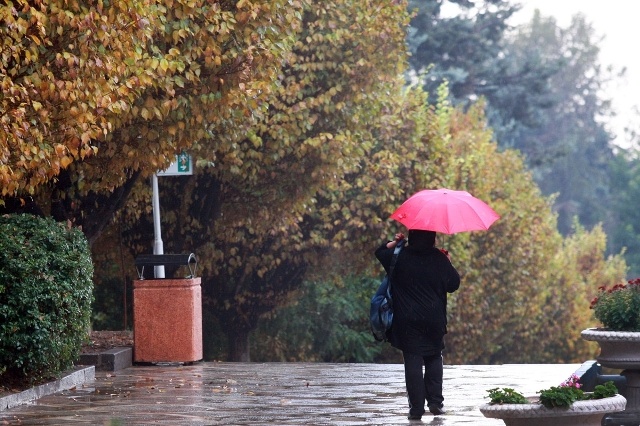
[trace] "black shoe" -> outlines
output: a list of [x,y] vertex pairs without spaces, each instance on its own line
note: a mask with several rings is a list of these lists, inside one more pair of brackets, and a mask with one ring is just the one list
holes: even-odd
[[408,420],[421,420],[422,416],[420,415],[409,415],[408,418]]
[[443,410],[443,405],[428,405],[428,408],[431,413],[435,415],[443,415],[446,413],[444,409]]

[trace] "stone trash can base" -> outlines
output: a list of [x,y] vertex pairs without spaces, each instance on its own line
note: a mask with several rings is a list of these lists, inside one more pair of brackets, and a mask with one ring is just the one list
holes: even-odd
[[134,280],[134,287],[133,301],[134,309],[134,363],[181,362],[189,363],[202,360],[203,356],[202,331],[202,311],[201,278],[184,279],[156,279]]

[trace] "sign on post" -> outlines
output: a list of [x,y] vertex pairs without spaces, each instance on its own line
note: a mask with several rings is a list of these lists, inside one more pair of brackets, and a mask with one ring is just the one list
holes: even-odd
[[193,163],[192,158],[188,153],[182,152],[176,156],[176,161],[171,164],[166,170],[157,172],[157,176],[187,176],[193,174]]
[[[161,237],[159,196],[157,176],[186,176],[193,175],[193,164],[192,157],[183,151],[176,156],[176,161],[170,165],[165,171],[159,171],[152,175],[152,204],[154,224],[154,243],[153,254],[163,254],[163,242]],[[164,266],[154,266],[154,272],[155,278],[165,278],[164,270]]]

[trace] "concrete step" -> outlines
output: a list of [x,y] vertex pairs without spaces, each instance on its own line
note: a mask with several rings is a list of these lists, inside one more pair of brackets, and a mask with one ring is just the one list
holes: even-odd
[[110,371],[115,372],[132,366],[133,355],[133,351],[131,347],[119,347],[95,353],[89,353],[81,354],[76,364],[81,365],[94,365],[97,371]]

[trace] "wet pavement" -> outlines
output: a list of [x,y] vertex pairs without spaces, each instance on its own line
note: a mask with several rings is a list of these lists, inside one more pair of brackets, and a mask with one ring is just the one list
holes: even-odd
[[328,425],[502,425],[502,420],[485,419],[477,408],[487,402],[487,389],[498,387],[511,387],[527,395],[535,395],[536,391],[559,384],[579,368],[580,364],[551,365],[445,366],[444,390],[446,415],[436,416],[427,413],[421,421],[408,421],[403,365],[397,364],[254,363],[197,363],[189,366],[173,365],[135,366],[115,372],[96,372],[95,380],[71,390],[44,397],[32,403],[0,412],[0,425]]

